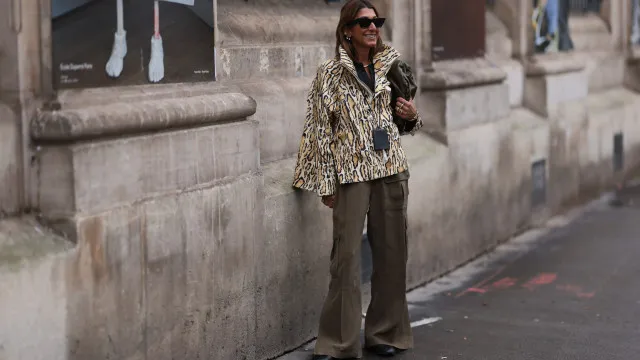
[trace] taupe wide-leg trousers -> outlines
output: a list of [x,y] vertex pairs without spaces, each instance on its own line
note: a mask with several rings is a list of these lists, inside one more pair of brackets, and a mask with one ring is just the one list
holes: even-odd
[[372,296],[365,320],[365,347],[381,344],[390,345],[400,349],[407,349],[413,346],[413,339],[409,320],[406,293],[407,240],[406,235],[408,185],[409,172],[404,172],[390,177],[367,182],[339,185],[333,209],[333,245],[330,270],[331,278],[329,290],[321,315],[318,338],[314,353],[340,358],[362,357],[362,348],[360,341],[361,317],[361,260],[360,253],[364,221],[368,213],[368,236],[373,255]]

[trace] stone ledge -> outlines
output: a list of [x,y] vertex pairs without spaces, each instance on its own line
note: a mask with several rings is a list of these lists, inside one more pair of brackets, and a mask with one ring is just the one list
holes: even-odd
[[498,120],[508,115],[510,110],[509,87],[505,82],[487,85],[436,91],[422,91],[418,105],[418,109],[421,113],[426,126],[436,126],[436,128],[445,128],[447,132]]
[[537,76],[552,75],[583,71],[586,66],[586,62],[579,54],[573,53],[553,53],[551,54],[543,54],[532,56],[525,61],[525,74],[530,77]]
[[589,114],[593,114],[615,110],[619,110],[623,108],[640,104],[640,98],[633,92],[627,89],[621,87],[619,88],[611,89],[600,92],[596,94],[589,95],[585,100],[586,107]]
[[39,111],[35,119],[31,123],[31,137],[37,141],[71,141],[92,139],[117,135],[125,135],[137,134],[173,128],[179,128],[242,120],[255,113],[257,104],[252,98],[240,93],[223,93],[217,94],[200,95],[187,98],[157,98],[135,102],[116,102],[85,107],[47,111]]
[[560,106],[565,103],[578,101],[584,99],[588,93],[588,77],[584,71],[553,74],[542,76],[527,77],[525,80],[524,105],[539,115],[545,117],[551,117],[555,116]]
[[99,212],[175,192],[183,192],[191,189],[215,186],[218,182],[236,178],[259,171],[260,165],[258,144],[259,136],[257,121],[250,120],[241,122],[219,125],[213,125],[189,129],[83,143],[75,143],[63,146],[43,146],[35,153],[34,164],[37,168],[37,175],[34,179],[37,207],[46,218],[50,220],[72,216],[78,213],[88,214]]
[[131,103],[136,103],[153,99],[157,100],[161,99],[180,99],[208,95],[241,92],[236,88],[223,83],[219,81],[213,82],[173,83],[162,84],[160,87],[156,84],[95,88],[65,89],[58,92],[55,101],[47,106],[53,110],[65,110],[85,108],[91,106],[105,105],[122,102]]
[[457,89],[461,88],[495,84],[503,82],[507,78],[507,74],[503,70],[487,59],[483,58],[476,58],[478,59],[440,61],[433,64],[434,72],[422,73],[422,81],[421,85],[422,89],[427,91]]

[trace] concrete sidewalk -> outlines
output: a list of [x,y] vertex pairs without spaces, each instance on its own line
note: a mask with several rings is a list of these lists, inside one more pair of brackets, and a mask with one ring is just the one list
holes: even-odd
[[[640,187],[627,189],[622,195],[623,207],[610,207],[610,196],[606,196],[586,206],[549,221],[545,227],[532,230],[500,246],[495,250],[446,276],[409,293],[411,317],[414,326],[415,348],[396,359],[471,359],[475,360],[524,359],[635,359],[640,350],[640,286],[637,281],[640,271],[640,262],[636,260],[640,252]],[[309,359],[313,348],[311,343],[279,359],[286,360]],[[365,359],[376,359],[371,355],[365,354]]]

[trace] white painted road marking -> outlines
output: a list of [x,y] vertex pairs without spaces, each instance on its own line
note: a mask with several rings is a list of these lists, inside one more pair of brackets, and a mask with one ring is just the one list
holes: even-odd
[[432,318],[428,318],[421,320],[410,323],[412,329],[413,328],[430,324],[431,324],[439,321],[443,319],[440,317],[430,317]]

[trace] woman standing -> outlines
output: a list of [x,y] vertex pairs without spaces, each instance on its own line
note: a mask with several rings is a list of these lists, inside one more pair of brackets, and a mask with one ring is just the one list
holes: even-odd
[[365,320],[365,347],[379,355],[390,356],[413,346],[405,292],[406,286],[407,241],[406,236],[408,184],[409,173],[406,155],[400,144],[400,133],[393,121],[393,112],[407,120],[409,130],[412,134],[423,125],[413,101],[399,98],[396,104],[391,104],[391,88],[386,76],[394,61],[399,58],[399,52],[381,42],[380,31],[385,19],[380,17],[375,7],[368,0],[350,0],[343,6],[336,34],[336,57],[320,65],[308,95],[308,108],[294,176],[294,187],[315,192],[322,197],[322,202],[333,210],[333,244],[330,267],[331,279],[329,290],[321,315],[314,359],[340,359],[361,357],[362,352],[359,340],[361,320],[360,266],[360,247],[365,219],[368,215],[368,236],[373,255],[372,296]]

